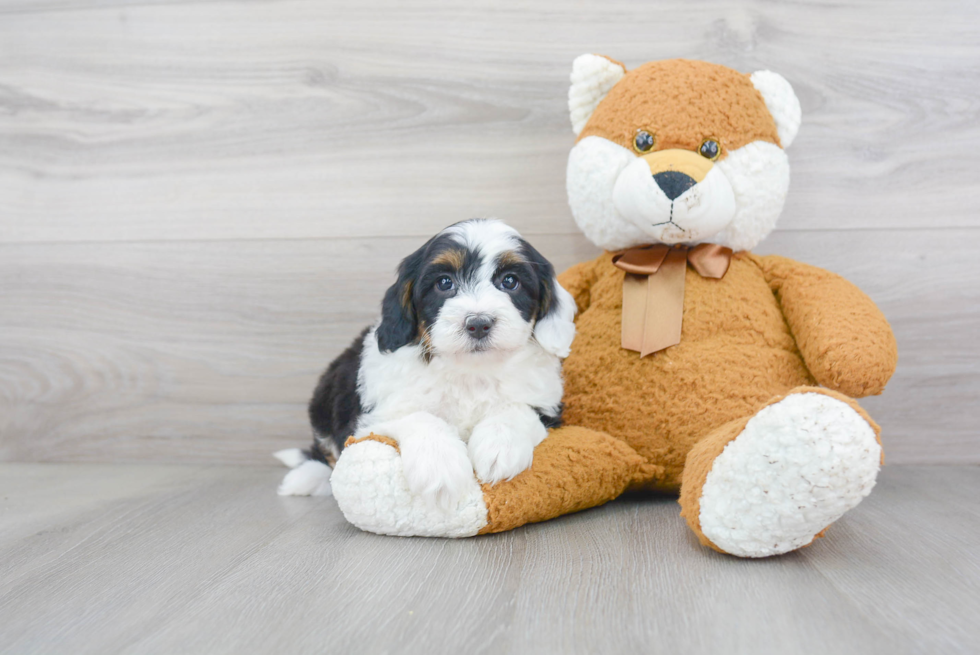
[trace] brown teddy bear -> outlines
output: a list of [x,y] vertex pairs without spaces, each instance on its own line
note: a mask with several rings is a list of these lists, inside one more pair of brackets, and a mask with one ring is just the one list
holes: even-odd
[[800,106],[787,80],[767,70],[749,75],[703,61],[671,60],[648,63],[629,72],[616,60],[585,54],[574,62],[568,104],[577,141],[569,157],[567,185],[573,216],[585,235],[606,253],[566,271],[559,279],[578,304],[577,336],[565,365],[565,422],[537,447],[531,469],[494,487],[474,481],[454,511],[444,513],[410,494],[402,476],[397,444],[381,436],[348,443],[331,478],[334,494],[347,519],[364,530],[397,535],[461,536],[500,531],[604,503],[629,490],[648,489],[680,493],[681,513],[704,545],[745,558],[780,554],[806,545],[872,490],[882,457],[877,426],[853,399],[882,392],[897,363],[896,343],[886,319],[867,296],[838,275],[781,257],[753,255],[750,251],[775,228],[789,184],[788,148],[800,125]]

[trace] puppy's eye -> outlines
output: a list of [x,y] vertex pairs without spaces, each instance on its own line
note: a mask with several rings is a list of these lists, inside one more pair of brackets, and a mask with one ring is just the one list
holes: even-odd
[[517,277],[511,274],[509,274],[504,276],[501,280],[500,285],[503,289],[510,291],[516,290],[519,286],[519,281]]
[[699,153],[706,158],[713,161],[719,157],[721,151],[719,142],[715,139],[709,138],[703,141],[699,149]]
[[639,130],[635,136],[633,144],[636,151],[642,153],[647,153],[655,146],[655,138],[650,132],[643,130]]
[[444,292],[452,290],[454,287],[454,283],[451,277],[447,276],[443,276],[437,279],[436,286],[437,289]]

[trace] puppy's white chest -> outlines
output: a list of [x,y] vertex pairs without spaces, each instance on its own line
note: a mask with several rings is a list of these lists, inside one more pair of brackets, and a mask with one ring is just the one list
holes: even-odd
[[562,389],[558,359],[531,343],[516,352],[496,356],[489,354],[458,358],[437,356],[425,361],[416,349],[407,347],[391,353],[381,353],[373,343],[373,335],[368,334],[368,343],[359,373],[358,391],[365,411],[358,422],[357,431],[369,430],[373,425],[400,419],[411,414],[422,412],[441,419],[451,426],[461,439],[468,442],[474,429],[483,421],[517,407],[542,408],[558,412]]
[[468,441],[470,434],[477,423],[493,412],[494,408],[508,402],[502,395],[499,380],[486,375],[470,374],[450,376],[445,387],[439,389],[440,401],[431,411],[451,424],[456,426],[463,440]]

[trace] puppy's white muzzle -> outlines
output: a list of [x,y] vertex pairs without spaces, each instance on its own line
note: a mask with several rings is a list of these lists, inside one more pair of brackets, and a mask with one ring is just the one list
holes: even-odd
[[637,158],[622,170],[616,180],[613,191],[613,201],[617,211],[652,240],[668,244],[697,241],[709,238],[722,230],[732,222],[736,212],[735,194],[726,176],[708,160],[686,150],[666,150]]
[[[526,344],[531,335],[532,326],[523,319],[506,294],[496,289],[488,282],[481,282],[468,288],[463,288],[457,296],[445,302],[430,333],[434,352],[438,354],[448,354],[483,353],[493,351],[511,351]],[[482,333],[485,326],[489,328],[480,336],[468,328],[475,327]]]

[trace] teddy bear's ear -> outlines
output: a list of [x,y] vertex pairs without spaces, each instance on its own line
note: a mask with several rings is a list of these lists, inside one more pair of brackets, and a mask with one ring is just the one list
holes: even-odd
[[753,73],[750,77],[752,83],[762,96],[768,109],[776,124],[781,145],[784,149],[790,146],[797,134],[801,123],[801,107],[790,83],[780,75],[774,72],[766,70]]
[[569,110],[573,130],[576,135],[580,134],[596,107],[609,91],[625,75],[625,67],[620,63],[600,55],[584,54],[574,60],[570,78],[571,84],[569,91]]

